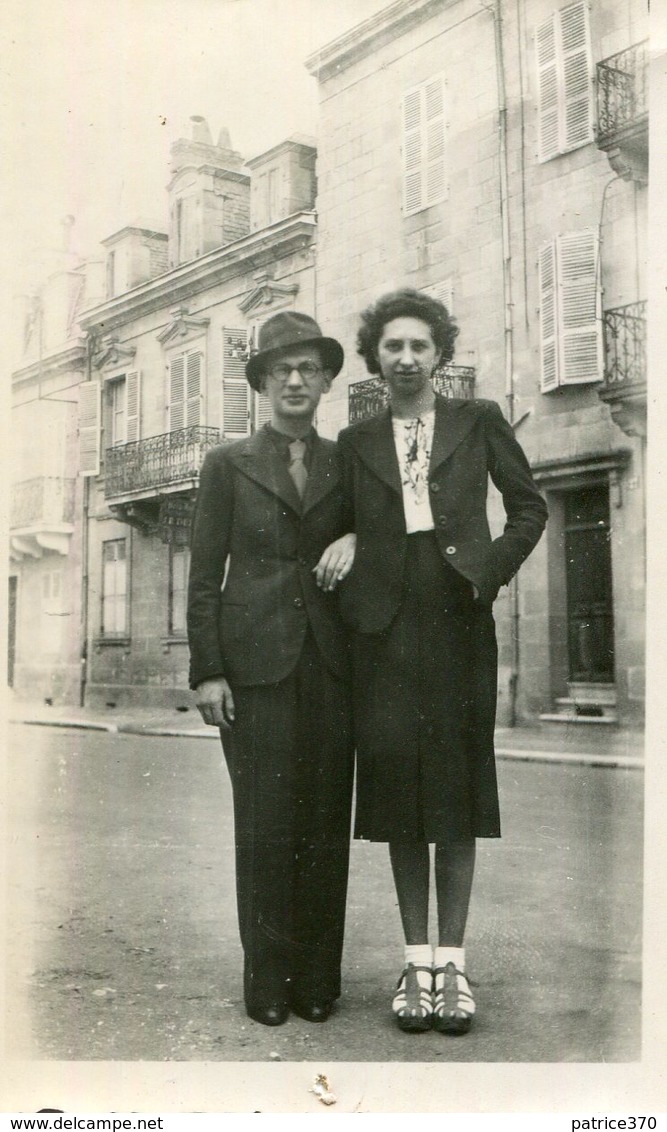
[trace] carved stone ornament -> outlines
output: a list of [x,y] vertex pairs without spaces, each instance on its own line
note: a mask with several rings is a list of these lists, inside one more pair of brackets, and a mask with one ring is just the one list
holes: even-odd
[[210,323],[210,318],[190,315],[186,307],[182,306],[171,312],[171,320],[168,326],[157,335],[157,339],[163,346],[186,340],[192,337],[198,337],[204,332]]
[[299,291],[299,283],[278,283],[267,272],[255,276],[255,286],[252,291],[239,302],[239,309],[245,314],[254,313],[265,308],[275,306],[279,307],[290,303]]
[[134,359],[136,352],[136,347],[120,343],[115,337],[103,340],[100,348],[93,356],[93,363],[95,368],[100,371],[115,369],[130,364]]

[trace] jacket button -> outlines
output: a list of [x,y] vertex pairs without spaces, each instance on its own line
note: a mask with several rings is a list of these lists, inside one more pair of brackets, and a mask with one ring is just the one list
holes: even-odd
[[446,554],[450,555],[454,555],[456,552],[456,547],[454,546],[448,546],[446,549]]
[[429,485],[430,491],[435,494],[435,493],[439,492],[440,488],[440,484],[436,481],[437,482],[431,482]]
[[298,597],[294,599],[294,603],[295,608],[300,609],[304,608],[304,602],[302,598]]
[[448,518],[446,514],[442,514],[438,516],[438,523],[439,527],[443,528],[447,526]]

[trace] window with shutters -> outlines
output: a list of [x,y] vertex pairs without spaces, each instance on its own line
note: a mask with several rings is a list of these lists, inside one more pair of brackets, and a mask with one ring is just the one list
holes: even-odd
[[126,374],[117,374],[108,379],[105,384],[105,447],[117,447],[140,439],[140,376],[138,371],[131,371]]
[[540,248],[538,267],[540,298],[540,363],[542,392],[548,392],[561,386],[596,382],[602,379],[602,337],[601,300],[599,284],[597,232],[592,228],[562,235]]
[[186,635],[187,628],[186,624],[187,590],[190,555],[189,548],[172,544],[169,548],[169,619],[168,628],[170,636],[179,637]]
[[222,374],[223,396],[223,416],[222,427],[225,438],[232,439],[247,436],[250,431],[250,398],[252,391],[245,376],[245,367],[248,349],[249,337],[246,329],[223,328],[223,361]]
[[411,215],[446,199],[448,188],[446,174],[446,128],[444,102],[445,96],[444,76],[438,75],[405,92],[402,102],[403,215]]
[[227,439],[241,438],[260,428],[271,419],[271,407],[268,397],[252,390],[245,376],[245,368],[247,357],[255,348],[255,344],[258,340],[259,323],[254,323],[247,329],[235,329],[227,328],[223,330],[223,433]]
[[91,381],[83,383],[79,386],[78,419],[79,474],[83,476],[98,476],[100,468],[100,383]]
[[538,82],[538,149],[540,162],[593,141],[592,67],[587,3],[577,3],[557,11],[536,30],[536,42]]
[[102,588],[101,635],[106,638],[126,637],[128,633],[128,598],[126,544],[126,538],[103,541],[102,546]]
[[204,424],[203,397],[204,375],[204,353],[199,349],[189,349],[173,355],[169,359],[167,367],[168,395],[168,431],[172,432],[187,427]]

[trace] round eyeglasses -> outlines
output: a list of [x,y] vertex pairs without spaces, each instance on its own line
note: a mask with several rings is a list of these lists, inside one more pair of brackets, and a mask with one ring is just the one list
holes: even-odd
[[303,381],[312,381],[315,377],[323,372],[321,367],[310,361],[305,361],[297,365],[292,366],[286,363],[276,363],[268,368],[268,374],[276,380],[282,382],[286,382],[294,371],[298,372]]

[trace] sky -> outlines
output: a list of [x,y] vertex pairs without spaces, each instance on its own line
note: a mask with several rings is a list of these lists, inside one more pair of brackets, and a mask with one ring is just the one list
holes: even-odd
[[97,253],[99,241],[126,224],[141,220],[165,227],[170,144],[178,137],[190,136],[189,116],[199,113],[207,119],[214,142],[222,126],[229,128],[233,146],[249,159],[295,132],[318,135],[318,85],[305,69],[304,60],[318,48],[388,4],[388,0],[3,0],[0,31],[3,150],[6,170],[3,218],[8,224],[9,273],[14,293],[31,287],[47,261],[43,249],[61,245],[63,217],[73,215],[72,247],[84,254]]

